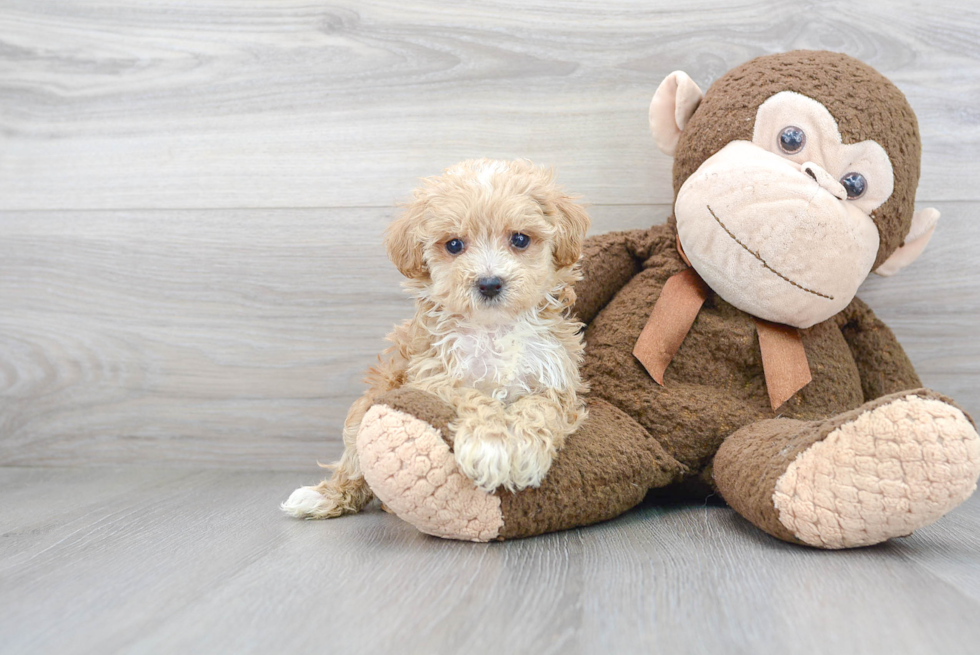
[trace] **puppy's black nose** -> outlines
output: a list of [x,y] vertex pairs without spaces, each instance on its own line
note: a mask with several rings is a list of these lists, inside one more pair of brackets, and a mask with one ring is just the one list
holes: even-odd
[[504,284],[502,280],[498,277],[491,277],[487,278],[481,278],[476,282],[481,295],[486,298],[491,299],[499,295],[503,288]]

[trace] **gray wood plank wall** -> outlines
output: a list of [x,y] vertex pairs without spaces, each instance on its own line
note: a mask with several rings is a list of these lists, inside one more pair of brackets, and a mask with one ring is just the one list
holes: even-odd
[[834,49],[859,57],[893,79],[919,114],[924,150],[919,202],[943,211],[939,232],[920,261],[895,278],[870,280],[862,295],[896,331],[926,383],[980,412],[980,292],[980,226],[980,8],[973,2],[684,3],[562,0],[558,2],[252,2],[229,0],[76,3],[5,0],[0,4],[0,465],[122,464],[305,469],[339,454],[339,425],[390,325],[408,314],[397,274],[383,256],[379,235],[417,179],[472,156],[525,157],[557,167],[561,182],[593,203],[594,232],[643,226],[664,220],[670,209],[670,159],[657,152],[647,131],[646,107],[660,79],[681,68],[705,88],[724,71],[754,56],[797,48]]

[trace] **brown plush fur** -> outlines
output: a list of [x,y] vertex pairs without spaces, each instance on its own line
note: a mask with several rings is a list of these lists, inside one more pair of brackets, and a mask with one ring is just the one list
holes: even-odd
[[[593,384],[593,394],[618,407],[659,438],[669,453],[694,473],[707,465],[724,438],[745,424],[773,417],[765,383],[754,319],[711,293],[665,374],[664,387],[655,383],[631,351],[667,279],[685,266],[675,248],[673,232],[668,226],[658,226],[641,234],[602,235],[597,241],[619,241],[633,246],[632,258],[641,262],[639,271],[588,325],[583,376]],[[868,376],[887,393],[921,386],[912,366],[893,335],[860,300],[855,299],[841,315],[801,332],[813,380],[779,409],[782,416],[812,420],[855,408],[866,400],[861,381]],[[878,338],[849,343],[847,338],[871,328]],[[588,290],[583,289],[580,297],[587,298]],[[865,351],[870,344],[879,350]],[[598,245],[590,241],[588,251]]]
[[[504,491],[499,492],[504,525],[497,538],[507,539],[566,529],[614,517],[638,504],[650,488],[662,487],[679,480],[683,467],[671,457],[656,440],[621,411],[601,400],[594,399],[589,402],[589,416],[575,433],[574,446],[564,449],[541,486],[516,493]],[[452,432],[449,425],[456,415],[454,409],[434,396],[411,388],[402,388],[382,394],[374,402],[422,419],[440,431],[447,442],[452,445]],[[615,433],[616,439],[609,439],[610,432]]]
[[715,482],[738,512],[770,534],[794,543],[801,543],[778,519],[773,503],[773,496],[777,481],[794,459],[813,444],[822,440],[840,426],[855,419],[862,413],[887,404],[897,398],[912,395],[923,398],[934,398],[953,405],[949,397],[924,389],[886,395],[866,403],[860,407],[825,420],[805,421],[782,418],[763,421],[746,426],[726,439],[715,457]]
[[902,244],[911,224],[920,169],[921,145],[917,120],[903,93],[873,68],[844,54],[821,51],[796,51],[759,57],[733,69],[713,83],[681,134],[676,150],[673,171],[675,196],[683,183],[707,159],[733,140],[751,140],[757,108],[769,97],[781,91],[793,91],[822,102],[837,121],[843,142],[847,144],[870,140],[878,142],[890,156],[894,175],[893,196],[872,214],[881,236],[875,268]]
[[[859,298],[835,318],[801,332],[814,380],[781,408],[782,423],[773,423],[753,318],[711,294],[667,371],[663,388],[657,385],[632,355],[632,348],[666,280],[684,267],[674,244],[674,232],[668,225],[598,236],[586,240],[583,267],[586,275],[575,308],[582,320],[588,321],[586,354],[582,374],[591,384],[590,419],[571,437],[539,489],[499,494],[505,523],[500,538],[523,537],[596,522],[615,516],[641,501],[647,490],[674,485],[679,494],[688,495],[692,488],[712,489],[713,479],[734,480],[727,496],[741,512],[775,537],[796,541],[774,518],[770,484],[759,485],[756,478],[764,474],[775,479],[793,457],[772,461],[772,454],[791,444],[795,454],[815,441],[798,429],[803,420],[823,425],[821,418],[845,416],[880,395],[921,387],[919,378],[892,333]],[[416,394],[407,402],[389,394],[380,401],[441,427],[448,421],[436,398],[427,402]],[[720,462],[714,455],[729,437],[743,444],[749,435],[763,435],[777,446],[731,450]],[[615,284],[635,270],[631,279],[618,291]]]
[[642,500],[648,489],[662,487],[679,480],[683,467],[667,453],[658,441],[620,410],[599,399],[589,401],[589,417],[574,435],[574,447],[564,449],[540,487],[517,493],[499,493],[504,523],[498,538],[506,539],[566,529],[612,518],[633,507]]
[[[923,390],[915,370],[891,331],[857,297],[839,314],[800,332],[813,380],[780,407],[778,416],[771,410],[754,318],[711,292],[665,374],[663,387],[655,382],[631,353],[667,279],[687,267],[677,252],[674,218],[665,225],[592,237],[585,244],[574,312],[588,326],[582,375],[591,385],[592,418],[573,434],[540,488],[500,496],[505,525],[500,537],[519,537],[593,522],[613,516],[639,501],[647,488],[716,484],[733,507],[760,528],[782,539],[798,541],[776,516],[772,498],[775,482],[793,459],[844,422],[875,406],[875,400],[902,391],[930,398],[939,396]],[[888,152],[894,171],[894,193],[872,216],[881,236],[876,267],[901,245],[910,228],[919,173],[920,144],[917,122],[902,93],[873,69],[844,55],[820,52],[797,52],[758,58],[727,73],[711,87],[679,138],[674,169],[674,193],[707,158],[735,139],[751,140],[756,110],[770,95],[791,90],[822,102],[837,121],[845,143],[874,139]],[[438,413],[416,401],[412,412],[421,419],[437,420]]]

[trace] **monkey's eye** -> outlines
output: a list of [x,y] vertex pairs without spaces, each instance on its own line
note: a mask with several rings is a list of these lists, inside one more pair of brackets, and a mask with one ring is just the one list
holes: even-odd
[[851,172],[846,174],[840,179],[840,183],[845,189],[847,193],[848,199],[854,200],[863,196],[867,188],[867,183],[866,179],[862,174],[855,172]]
[[515,248],[521,250],[527,248],[531,241],[530,237],[524,234],[520,233],[514,233],[511,237],[511,245]]
[[805,145],[806,141],[806,135],[800,128],[793,126],[788,126],[781,131],[778,138],[780,148],[784,153],[791,154],[799,153]]
[[457,238],[454,238],[446,243],[445,247],[447,251],[451,254],[456,255],[463,251],[464,245],[463,241]]

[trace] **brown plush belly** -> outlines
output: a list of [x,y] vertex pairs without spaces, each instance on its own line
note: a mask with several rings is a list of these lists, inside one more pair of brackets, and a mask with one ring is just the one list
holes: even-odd
[[[727,434],[749,423],[776,416],[769,404],[754,319],[712,294],[706,302],[665,374],[663,388],[655,382],[632,354],[633,347],[661,291],[667,275],[647,269],[632,279],[597,316],[586,331],[586,354],[582,373],[591,386],[591,395],[605,399],[638,421],[678,460],[696,470],[707,463]],[[824,418],[858,406],[864,401],[855,363],[839,329],[830,321],[803,331],[803,341],[814,380],[779,409],[779,416],[802,418]]]

